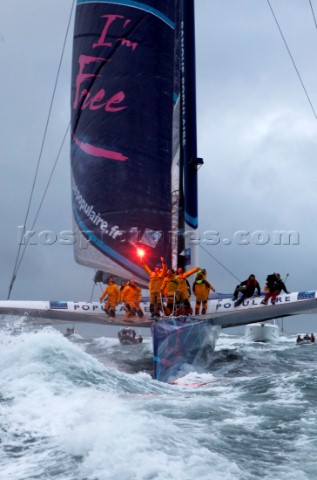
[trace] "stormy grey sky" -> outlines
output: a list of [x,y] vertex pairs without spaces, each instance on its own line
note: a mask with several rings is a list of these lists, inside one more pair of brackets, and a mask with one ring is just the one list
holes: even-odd
[[[316,244],[315,219],[317,164],[316,160],[317,122],[282,39],[267,0],[196,0],[196,37],[198,154],[206,162],[199,172],[199,193],[200,235],[204,242],[200,251],[200,264],[207,268],[209,278],[219,292],[233,291],[237,281],[208,254],[210,254],[241,280],[254,272],[263,286],[267,274],[277,270],[283,275],[289,273],[288,288],[293,291],[317,288]],[[69,16],[73,0],[5,0],[0,6],[1,110],[0,121],[1,143],[1,270],[0,297],[6,299],[11,278],[29,197],[41,146]],[[26,252],[11,295],[12,299],[48,299],[89,300],[93,285],[93,271],[74,263],[72,247],[56,242],[52,245],[44,245],[43,237],[36,236]],[[316,60],[317,30],[311,6],[317,15],[317,0],[270,0],[273,9],[313,106],[317,111],[317,64]],[[70,119],[70,78],[72,35],[71,25],[34,195],[34,201],[29,215],[30,227]],[[50,231],[59,236],[61,231],[71,231],[69,138],[63,149],[35,228],[37,232]],[[292,231],[291,245],[279,244],[277,232]],[[99,297],[99,291],[95,291],[94,300]]]

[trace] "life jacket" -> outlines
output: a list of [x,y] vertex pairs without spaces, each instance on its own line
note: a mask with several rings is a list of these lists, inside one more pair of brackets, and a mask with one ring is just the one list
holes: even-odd
[[179,286],[180,294],[182,299],[189,298],[190,294],[191,294],[190,290],[190,286],[187,280],[187,276],[188,277],[195,273],[199,270],[199,267],[196,267],[184,273],[178,273],[177,277],[179,281]]
[[198,302],[208,300],[209,295],[211,287],[211,286],[208,281],[207,281],[203,279],[200,281],[195,281],[193,284],[193,291]]
[[175,292],[179,289],[180,282],[176,274],[171,274],[173,275],[167,276],[165,277],[161,287],[161,290],[164,296],[173,296]]
[[102,301],[107,295],[108,297],[109,302],[113,302],[118,303],[120,300],[120,291],[118,285],[114,283],[110,283],[106,288],[100,297]]
[[251,286],[255,289],[257,287],[258,283],[256,279],[255,278],[252,282],[249,278],[246,283],[247,289],[249,290]]
[[124,303],[128,304],[133,303],[138,303],[141,299],[142,295],[141,294],[141,288],[136,285],[131,285],[127,284],[124,288],[121,294],[121,299]]

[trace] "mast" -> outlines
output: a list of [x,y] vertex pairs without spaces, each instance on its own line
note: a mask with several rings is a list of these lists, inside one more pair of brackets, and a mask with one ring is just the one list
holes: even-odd
[[197,130],[196,107],[196,72],[195,49],[195,23],[194,0],[180,0],[180,66],[181,78],[180,84],[181,106],[181,153],[183,172],[182,179],[183,197],[184,237],[183,248],[184,262],[186,267],[189,268],[199,265],[198,252],[198,241],[195,241],[198,224],[198,168],[203,164],[203,160],[197,157]]

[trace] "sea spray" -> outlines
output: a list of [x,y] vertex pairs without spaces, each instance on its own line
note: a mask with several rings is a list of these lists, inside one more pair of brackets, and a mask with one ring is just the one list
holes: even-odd
[[75,326],[79,334],[68,340],[53,328],[34,328],[25,322],[0,329],[0,425],[1,429],[0,460],[1,476],[7,480],[56,479],[60,480],[175,479],[276,480],[296,479],[315,480],[317,473],[317,462],[310,453],[315,448],[317,416],[315,407],[317,367],[315,346],[304,348],[295,346],[295,337],[285,336],[275,345],[249,344],[242,337],[221,334],[215,351],[204,371],[190,372],[175,385],[155,381],[150,373],[142,368],[142,355],[148,360],[151,354],[150,338],[140,349],[121,346],[116,338],[81,336],[81,325]]

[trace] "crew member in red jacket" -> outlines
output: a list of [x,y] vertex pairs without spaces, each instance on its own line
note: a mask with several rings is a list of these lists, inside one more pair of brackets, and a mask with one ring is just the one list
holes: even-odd
[[[257,280],[256,279],[254,274],[251,274],[248,278],[248,279],[242,282],[238,285],[237,286],[234,292],[232,300],[235,300],[234,306],[236,307],[240,305],[246,298],[249,298],[253,296],[256,289],[259,297],[261,294],[261,289],[259,284]],[[239,293],[243,294],[238,298]]]
[[266,286],[269,291],[266,294],[264,298],[261,303],[262,304],[267,305],[269,299],[271,298],[271,302],[273,306],[274,305],[276,301],[276,297],[280,294],[282,290],[287,294],[289,293],[284,283],[281,278],[279,273],[275,273],[267,276],[267,282]]

